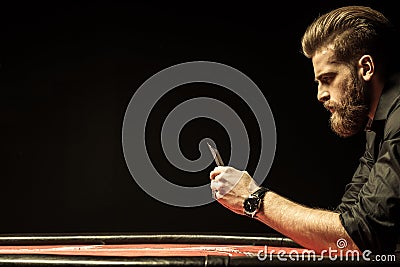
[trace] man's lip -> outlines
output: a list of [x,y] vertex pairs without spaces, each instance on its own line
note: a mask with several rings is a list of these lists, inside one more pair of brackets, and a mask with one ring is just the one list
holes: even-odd
[[336,110],[331,106],[325,106],[326,109],[332,113]]

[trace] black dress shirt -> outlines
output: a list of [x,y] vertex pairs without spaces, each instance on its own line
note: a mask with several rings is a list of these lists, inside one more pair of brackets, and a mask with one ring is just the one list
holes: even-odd
[[400,74],[393,77],[386,83],[373,120],[366,126],[366,147],[364,155],[360,159],[360,163],[351,181],[347,186],[341,202],[336,211],[340,213],[340,218],[343,226],[358,247],[362,250],[369,250],[375,253],[394,252],[400,232]]

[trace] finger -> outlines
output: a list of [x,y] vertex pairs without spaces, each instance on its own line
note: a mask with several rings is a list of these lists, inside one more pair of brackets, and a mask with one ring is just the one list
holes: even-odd
[[216,166],[214,169],[214,171],[217,171],[222,172],[226,170],[226,169],[230,167],[227,166]]
[[211,190],[213,191],[217,191],[221,194],[219,195],[224,195],[229,192],[230,192],[232,188],[231,186],[227,186],[222,183],[217,182],[213,180],[211,184],[210,185]]
[[214,191],[214,198],[217,200],[223,197],[223,195],[221,195],[219,191]]
[[215,179],[215,177],[222,173],[224,170],[224,169],[220,167],[216,167],[213,171],[210,172],[210,178],[211,180]]
[[212,171],[210,173],[210,180],[216,179],[215,178],[219,173],[220,172]]
[[217,196],[216,195],[218,191],[219,187],[219,183],[217,181],[213,180],[212,180],[210,184],[210,185],[212,196],[213,199],[217,200]]
[[211,190],[216,191],[218,191],[220,187],[220,184],[214,180],[212,180],[210,186]]
[[220,186],[218,190],[217,190],[220,196],[222,197],[230,191],[228,190],[226,190],[228,189],[223,186]]
[[210,186],[211,190],[214,191],[218,191],[220,196],[224,196],[226,194],[231,191],[232,187],[233,186],[230,186],[215,180],[212,180]]
[[226,180],[222,177],[224,177],[224,173],[222,173],[218,174],[217,176],[215,176],[213,180],[219,182],[224,181]]

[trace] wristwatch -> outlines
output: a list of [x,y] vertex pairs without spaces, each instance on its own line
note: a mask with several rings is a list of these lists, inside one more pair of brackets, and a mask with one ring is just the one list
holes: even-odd
[[252,218],[254,218],[256,214],[259,210],[261,206],[265,193],[269,191],[269,189],[265,187],[260,187],[258,190],[253,193],[244,201],[243,206],[244,210],[244,214]]

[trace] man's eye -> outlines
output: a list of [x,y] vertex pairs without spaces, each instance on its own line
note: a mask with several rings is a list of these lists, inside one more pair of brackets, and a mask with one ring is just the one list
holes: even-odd
[[328,84],[330,81],[331,80],[330,77],[325,77],[321,79],[321,83],[326,84]]

